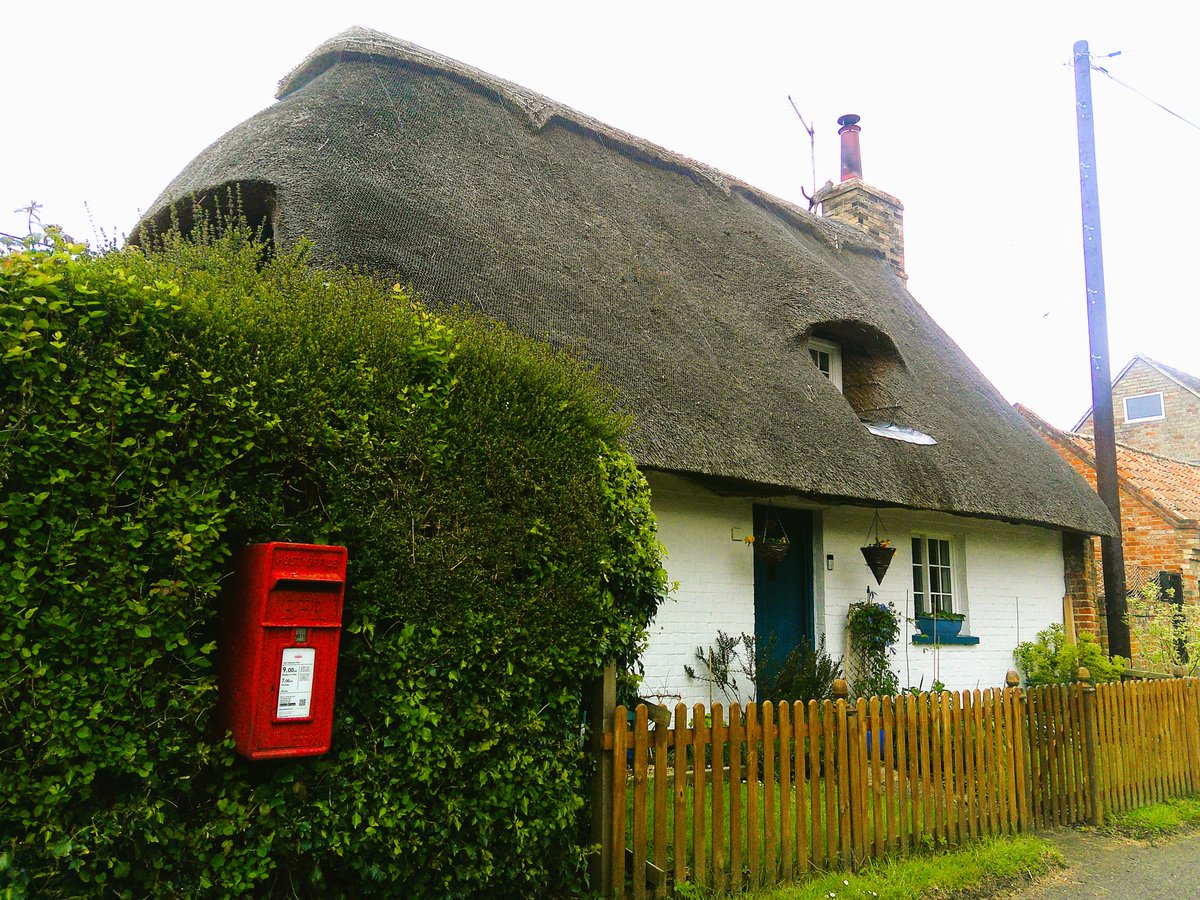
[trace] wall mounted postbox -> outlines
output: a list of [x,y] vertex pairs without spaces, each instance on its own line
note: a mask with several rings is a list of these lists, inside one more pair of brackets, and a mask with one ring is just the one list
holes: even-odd
[[223,726],[233,733],[238,753],[253,760],[318,755],[330,748],[335,684],[348,551],[344,547],[273,542],[246,547],[235,556],[235,575],[223,603],[220,654],[220,707]]

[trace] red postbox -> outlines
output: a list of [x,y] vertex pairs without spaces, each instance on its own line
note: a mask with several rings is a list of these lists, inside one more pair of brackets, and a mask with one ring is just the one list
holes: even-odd
[[224,600],[221,633],[221,705],[223,726],[234,735],[238,752],[252,760],[325,754],[330,748],[337,661],[348,554],[345,547],[272,542],[246,547],[235,557],[235,577]]

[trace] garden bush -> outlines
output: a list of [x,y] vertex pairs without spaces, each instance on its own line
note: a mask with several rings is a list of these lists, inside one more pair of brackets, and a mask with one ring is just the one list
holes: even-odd
[[[155,248],[88,251],[53,233],[9,246],[0,261],[0,782],[0,895],[96,896],[295,895],[503,896],[579,888],[584,850],[579,827],[587,768],[578,744],[581,685],[612,657],[632,666],[666,585],[647,486],[620,444],[625,424],[589,370],[501,328],[456,314],[433,315],[401,290],[349,272],[311,270],[304,247],[275,254],[242,225],[164,237]],[[238,757],[213,722],[218,597],[236,546],[266,540],[345,544],[350,558],[331,753],[318,759],[251,763]]]
[[1087,667],[1093,683],[1118,681],[1127,663],[1122,657],[1108,657],[1093,634],[1086,632],[1080,632],[1075,643],[1068,641],[1062,624],[1054,623],[1036,634],[1036,641],[1021,642],[1014,651],[1014,658],[1027,684],[1031,686],[1075,683],[1078,679],[1078,668]]

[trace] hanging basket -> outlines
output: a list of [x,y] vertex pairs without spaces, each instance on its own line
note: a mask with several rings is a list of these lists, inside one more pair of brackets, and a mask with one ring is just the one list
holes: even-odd
[[776,564],[785,560],[790,550],[790,545],[787,541],[767,540],[759,540],[754,543],[755,552],[759,559],[769,564]]
[[862,553],[878,584],[881,584],[884,577],[896,552],[896,548],[888,546],[874,545],[861,547]]
[[[763,519],[762,533],[755,539],[754,546],[757,558],[768,564],[774,565],[783,561],[788,555],[790,548],[790,542],[786,530],[774,511],[769,504]],[[772,518],[774,522],[772,528]]]

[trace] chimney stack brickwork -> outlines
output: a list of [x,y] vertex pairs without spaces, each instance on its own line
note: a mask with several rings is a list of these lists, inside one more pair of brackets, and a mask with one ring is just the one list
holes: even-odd
[[825,216],[865,232],[878,242],[885,256],[902,280],[907,280],[904,257],[903,226],[903,204],[896,198],[867,184],[858,178],[852,178],[835,185],[828,185],[817,194]]

